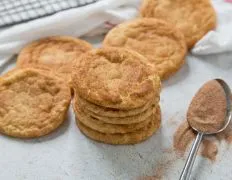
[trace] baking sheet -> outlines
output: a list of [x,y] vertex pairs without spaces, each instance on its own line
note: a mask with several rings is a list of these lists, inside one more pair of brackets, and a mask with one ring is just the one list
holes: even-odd
[[[222,78],[232,85],[232,53],[207,56],[194,56],[189,54],[187,58],[187,62],[179,72],[168,80],[163,83],[163,89],[161,95],[162,127],[158,132],[145,142],[136,145],[116,146],[99,143],[91,140],[82,135],[76,126],[74,117],[71,107],[69,111],[69,117],[61,127],[51,134],[37,139],[23,140],[0,135],[0,179],[13,180],[77,180],[81,179],[88,180],[96,179],[103,180],[123,180],[136,179],[140,177],[159,175],[163,175],[163,180],[174,180],[179,179],[179,175],[185,163],[185,157],[179,159],[171,149],[173,133],[180,122],[184,120],[187,107],[192,97],[198,89],[204,82],[213,78]],[[219,147],[219,152],[215,164],[200,156],[197,157],[192,175],[192,179],[197,180],[228,180],[232,179],[231,161],[232,159],[232,146],[222,142]],[[102,37],[88,38],[87,40],[96,46],[100,45]],[[16,60],[13,60],[1,68],[1,72],[6,71],[14,66]]]

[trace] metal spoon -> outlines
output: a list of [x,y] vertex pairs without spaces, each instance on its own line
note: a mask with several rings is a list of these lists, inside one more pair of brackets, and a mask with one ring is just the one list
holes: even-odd
[[212,133],[206,132],[202,132],[200,131],[196,128],[192,126],[191,127],[198,133],[196,138],[192,146],[188,157],[186,163],[182,172],[179,180],[189,180],[192,169],[196,156],[198,150],[202,139],[204,135],[211,135],[222,132],[222,131],[226,129],[226,128],[230,122],[232,114],[231,113],[231,103],[232,105],[231,98],[231,91],[229,87],[226,82],[221,79],[215,79],[222,87],[225,93],[226,97],[226,101],[227,105],[226,108],[226,114],[224,123],[220,130],[217,131]]

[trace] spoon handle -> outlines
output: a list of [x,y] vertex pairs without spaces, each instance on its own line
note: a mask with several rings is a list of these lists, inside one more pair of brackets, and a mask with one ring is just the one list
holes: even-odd
[[194,164],[197,153],[198,150],[203,136],[203,133],[198,133],[196,138],[193,144],[188,157],[186,163],[182,172],[179,180],[189,180],[193,165]]

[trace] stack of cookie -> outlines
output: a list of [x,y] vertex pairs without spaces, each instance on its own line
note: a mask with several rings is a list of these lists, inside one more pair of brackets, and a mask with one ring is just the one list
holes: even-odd
[[108,48],[98,49],[90,51],[85,54],[77,61],[72,73],[72,85],[75,93],[73,106],[76,117],[76,121],[79,128],[85,135],[92,139],[106,143],[113,144],[134,144],[142,141],[148,138],[159,128],[161,121],[161,115],[159,105],[159,98],[161,86],[160,79],[153,70],[152,65],[148,64],[145,57],[133,51],[119,48],[112,48]]

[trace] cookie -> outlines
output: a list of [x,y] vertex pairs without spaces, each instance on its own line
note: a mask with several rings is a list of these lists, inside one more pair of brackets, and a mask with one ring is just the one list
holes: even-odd
[[73,104],[73,108],[76,116],[78,120],[86,126],[89,127],[94,130],[104,133],[114,134],[117,133],[122,133],[120,134],[132,132],[136,130],[140,129],[144,127],[151,121],[151,117],[156,110],[154,106],[153,109],[152,107],[150,116],[142,119],[144,120],[137,123],[123,124],[115,124],[105,123],[105,122],[98,119],[97,119],[89,114],[88,114],[80,107],[75,106],[75,104]]
[[36,70],[32,69],[21,69],[13,71],[15,72],[0,79],[0,132],[7,135],[15,137],[26,138],[30,138],[42,136],[47,134],[56,129],[65,119],[70,102],[71,98],[70,88],[66,86],[64,81],[57,78],[48,76],[43,74]]
[[113,134],[101,133],[101,132],[94,130],[86,126],[77,119],[76,120],[77,125],[83,134],[92,139],[98,141],[109,144],[135,144],[145,140],[149,138],[154,133],[159,129],[161,122],[161,113],[159,108],[158,110],[151,118],[151,119],[150,123],[146,126],[142,128],[130,133],[120,134],[121,133]]
[[161,79],[161,80],[166,79],[179,70],[185,61],[185,57],[187,50],[185,40],[183,34],[171,24],[164,21],[152,18],[139,18],[120,24],[111,30],[106,36],[103,43],[104,47],[122,47],[126,48],[131,49],[145,56],[150,63],[154,65],[154,67]]
[[39,40],[31,43],[21,50],[17,59],[17,67],[22,68],[26,67],[40,69],[50,71],[54,74],[58,75],[62,78],[68,83],[71,79],[71,70],[74,63],[80,55],[92,49],[91,45],[85,41],[73,37],[65,36],[53,36],[55,37],[50,37]]
[[[105,122],[112,123],[120,124],[120,121],[119,119],[123,117],[134,116],[141,114],[144,114],[152,105],[157,104],[158,104],[159,100],[159,97],[154,100],[151,100],[148,102],[143,106],[142,107],[129,110],[120,110],[112,108],[108,108],[101,106],[99,106],[88,101],[76,95],[75,96],[75,101],[76,105],[81,107],[91,114],[96,117],[101,116],[101,117],[104,121],[104,117],[106,117],[106,119],[110,118],[111,120],[105,120]],[[121,122],[121,123],[125,123],[125,121]]]
[[110,108],[124,109],[127,110],[144,106],[149,101],[159,96],[161,87],[160,78],[156,74],[152,68],[147,62],[146,58],[135,52],[126,49],[118,48],[113,48],[96,49],[88,52],[79,58],[74,67],[72,74],[72,85],[76,93],[81,97],[89,101],[98,105]]
[[161,19],[169,22],[174,24],[184,34],[185,38],[188,48],[192,48],[195,44],[198,41],[209,31],[216,27],[216,13],[214,9],[211,4],[210,0],[190,0],[186,1],[176,0],[143,0],[143,2],[140,11],[142,17],[149,17]]

